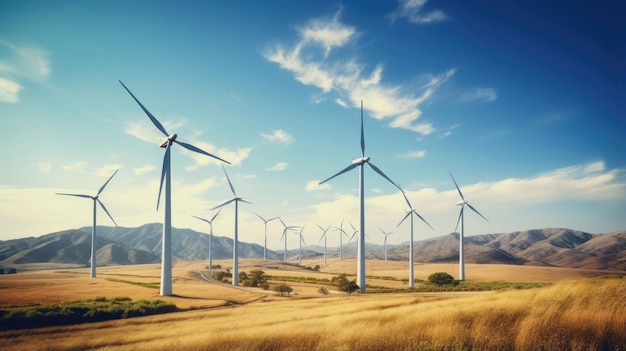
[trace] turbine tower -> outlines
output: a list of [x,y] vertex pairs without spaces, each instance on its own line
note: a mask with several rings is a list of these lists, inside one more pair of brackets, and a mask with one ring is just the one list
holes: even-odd
[[298,226],[287,226],[284,222],[279,216],[278,218],[283,225],[284,229],[280,240],[283,240],[284,237],[284,255],[283,262],[287,262],[287,237],[286,233],[290,230],[295,230],[299,228]]
[[263,259],[266,260],[267,240],[267,223],[273,220],[278,219],[278,216],[268,219],[267,220],[255,212],[253,212],[254,214],[264,222],[264,252]]
[[245,200],[241,197],[238,197],[230,180],[223,165],[222,166],[227,180],[234,198],[223,203],[213,208],[212,210],[222,207],[233,202],[235,203],[235,220],[234,229],[233,252],[233,275],[232,286],[238,286],[238,204],[240,201],[246,203],[251,204],[251,202]]
[[473,207],[464,197],[451,172],[449,172],[451,177],[460,196],[462,200],[457,202],[457,206],[461,206],[459,216],[455,227],[455,231],[457,230],[460,222],[461,226],[461,231],[459,237],[460,246],[459,249],[459,281],[465,281],[464,256],[464,208],[466,205],[473,211],[484,219],[488,222],[488,220]]
[[210,227],[209,242],[209,271],[212,271],[212,266],[213,268],[212,261],[212,250],[213,230],[212,223],[221,211],[221,209],[211,218],[213,219],[209,220],[199,217],[195,216],[191,216],[193,217],[208,223]]
[[303,244],[303,241],[306,246],[306,241],[305,243],[302,233],[302,232],[304,228],[304,225],[300,227],[300,230],[298,234],[299,236],[299,265],[302,265],[302,242]]
[[165,138],[161,139],[159,143],[160,147],[165,149],[162,171],[157,202],[157,212],[159,207],[162,188],[165,179],[165,203],[162,242],[161,282],[160,285],[160,295],[164,296],[168,296],[172,295],[172,263],[171,240],[171,183],[170,152],[171,146],[175,143],[191,151],[205,155],[227,163],[229,162],[187,143],[177,140],[177,134],[169,134],[163,126],[143,105],[120,80],[121,84],[146,114],[151,121],[160,132],[165,135]]
[[339,232],[340,240],[340,255],[339,259],[342,260],[343,258],[343,254],[342,250],[343,244],[343,235],[349,236],[343,229],[343,224],[344,220],[343,217],[340,226],[341,227],[332,226],[333,228]]
[[81,194],[55,193],[58,195],[72,196],[84,198],[88,198],[93,200],[93,219],[91,241],[91,270],[90,274],[91,278],[96,278],[96,210],[97,208],[96,203],[98,203],[113,222],[117,227],[116,223],[104,205],[99,199],[100,195],[106,186],[113,177],[119,170],[116,170],[113,174],[100,188],[95,196]]
[[365,277],[366,279],[365,258],[365,217],[364,184],[364,176],[365,164],[368,164],[373,170],[400,190],[399,186],[383,173],[380,169],[370,162],[370,157],[365,157],[365,144],[363,126],[363,102],[361,99],[361,132],[360,137],[361,157],[353,160],[352,164],[342,170],[336,174],[319,183],[320,185],[336,177],[357,167],[359,167],[359,193],[360,215],[360,228],[359,235],[360,239],[357,243],[357,283],[362,291],[366,291]]
[[316,224],[320,230],[322,230],[323,233],[319,240],[320,242],[323,238],[324,240],[324,266],[327,266],[327,233],[331,226],[329,226],[325,229],[323,228],[318,224]]
[[393,232],[388,232],[388,233],[384,231],[379,227],[378,229],[381,231],[384,236],[384,260],[387,261],[387,239],[389,235],[393,234]]
[[402,190],[402,194],[407,203],[409,207],[409,210],[403,218],[398,224],[398,227],[408,217],[410,217],[410,226],[411,230],[410,233],[409,268],[409,288],[414,288],[414,230],[413,232],[414,224],[413,215],[417,216],[420,219],[430,227],[434,232],[434,228],[414,209],[403,191]]

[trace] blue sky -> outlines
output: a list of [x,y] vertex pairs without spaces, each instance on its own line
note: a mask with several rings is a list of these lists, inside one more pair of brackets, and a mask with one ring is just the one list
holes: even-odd
[[[157,145],[161,135],[117,80],[121,80],[169,131],[183,140],[231,162],[226,168],[238,194],[254,204],[240,206],[240,240],[262,244],[263,224],[251,211],[266,217],[280,215],[288,225],[306,225],[303,234],[308,243],[317,243],[322,232],[314,225],[338,225],[342,218],[357,225],[358,172],[346,173],[321,186],[316,185],[360,157],[359,131],[360,101],[364,104],[366,155],[395,182],[399,183],[418,212],[436,229],[416,225],[416,239],[445,235],[455,230],[458,196],[448,172],[452,171],[465,196],[490,222],[468,213],[465,235],[506,232],[547,227],[562,227],[600,233],[626,229],[626,96],[624,80],[626,76],[624,4],[620,2],[502,1],[234,1],[230,3],[201,1],[8,1],[0,2],[0,114],[2,122],[0,192],[0,240],[29,236],[91,225],[91,204],[84,199],[56,196],[55,192],[94,194],[115,169],[121,169],[100,197],[120,226],[131,227],[162,220],[162,212],[155,211],[163,152]],[[208,225],[190,216],[213,217],[210,208],[232,197],[219,163],[176,146],[172,153],[173,226],[208,232]],[[368,168],[365,173],[367,241],[382,244],[383,236],[376,227],[396,232],[388,238],[391,245],[408,241],[408,224],[396,227],[407,209],[400,192]],[[232,236],[234,209],[227,206],[215,221],[215,235]],[[270,249],[280,249],[281,225],[274,221],[268,225]],[[98,211],[98,224],[113,225],[103,212]],[[338,246],[337,234],[330,236],[329,245]],[[289,246],[298,247],[295,235]]]

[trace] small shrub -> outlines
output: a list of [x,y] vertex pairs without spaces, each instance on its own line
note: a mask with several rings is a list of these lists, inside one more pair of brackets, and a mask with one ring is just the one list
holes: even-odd
[[324,287],[320,287],[318,290],[319,293],[323,295],[328,295],[329,293],[329,292],[328,288]]

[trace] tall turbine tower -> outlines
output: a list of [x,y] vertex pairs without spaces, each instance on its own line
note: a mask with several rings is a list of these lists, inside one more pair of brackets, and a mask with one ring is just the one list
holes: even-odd
[[365,156],[365,144],[363,126],[363,103],[361,99],[361,132],[360,137],[361,157],[353,160],[351,165],[350,165],[336,174],[319,183],[320,185],[330,180],[339,175],[349,171],[359,166],[359,193],[360,215],[360,227],[359,234],[360,240],[357,241],[357,283],[362,291],[366,291],[365,277],[366,279],[365,264],[365,222],[364,189],[364,165],[368,164],[373,170],[400,190],[399,186],[384,174],[380,169],[370,162],[370,158]]
[[284,237],[284,255],[283,262],[287,262],[287,237],[286,233],[291,230],[295,230],[299,228],[298,226],[287,226],[284,222],[279,216],[278,218],[283,225],[284,229],[280,240],[283,240]]
[[384,236],[384,260],[387,261],[387,239],[389,235],[393,234],[393,232],[387,232],[383,231],[380,227],[378,229],[381,231]]
[[102,208],[117,227],[116,223],[104,205],[99,199],[100,195],[106,186],[113,177],[119,170],[116,170],[113,174],[100,188],[95,196],[80,194],[56,193],[58,195],[72,196],[84,198],[88,198],[93,200],[93,219],[91,241],[91,270],[90,274],[91,278],[96,278],[96,210],[97,208],[96,203],[99,203]]
[[417,216],[420,219],[430,227],[434,232],[434,228],[414,209],[403,191],[402,192],[403,196],[409,206],[409,210],[403,218],[398,224],[398,226],[408,217],[410,217],[410,226],[411,230],[410,235],[409,265],[409,288],[414,288],[414,235],[413,228],[414,226],[413,215]]
[[349,238],[349,235],[345,231],[343,228],[343,224],[344,220],[343,217],[341,223],[339,227],[333,226],[332,227],[339,232],[340,240],[340,244],[339,259],[342,260],[343,260],[343,235],[344,235]]
[[228,176],[222,164],[222,166],[227,180],[234,198],[223,203],[213,208],[212,210],[222,207],[233,202],[235,203],[235,220],[234,229],[233,252],[233,276],[232,285],[237,287],[238,283],[238,205],[239,201],[250,204],[252,203],[247,201],[242,198],[243,197],[238,197]]
[[263,259],[266,260],[267,242],[267,223],[273,220],[278,219],[278,216],[268,219],[267,220],[255,212],[253,212],[254,214],[264,222],[264,252]]
[[172,264],[171,241],[171,183],[170,152],[171,146],[175,143],[191,151],[205,155],[227,163],[229,162],[187,143],[177,140],[177,134],[169,134],[159,121],[152,115],[130,91],[121,81],[120,82],[125,89],[138,104],[158,130],[166,136],[160,142],[160,147],[165,149],[158,199],[157,200],[157,212],[159,207],[161,193],[165,179],[165,204],[162,241],[161,283],[160,286],[160,295],[164,296],[168,296],[172,295]]
[[322,230],[323,233],[321,237],[320,238],[320,242],[323,238],[324,240],[324,266],[327,266],[327,233],[331,226],[329,226],[325,229],[320,226],[321,225],[316,224],[320,230]]
[[299,263],[297,264],[301,265],[302,263],[302,242],[303,244],[303,241],[306,246],[306,242],[305,242],[302,234],[304,227],[304,225],[300,227],[300,230],[298,234],[299,236]]
[[212,224],[215,219],[221,211],[221,209],[211,218],[213,219],[209,220],[195,216],[191,216],[193,217],[208,223],[210,227],[209,242],[209,271],[212,271],[213,264],[212,263],[212,248],[213,232],[213,228]]
[[460,222],[461,226],[461,231],[459,237],[460,246],[459,251],[459,280],[463,281],[465,280],[464,257],[464,208],[466,205],[473,211],[487,221],[488,221],[485,217],[476,210],[464,197],[451,172],[450,173],[451,177],[456,187],[462,200],[457,202],[457,206],[461,206],[459,215],[455,229],[455,231],[457,230]]

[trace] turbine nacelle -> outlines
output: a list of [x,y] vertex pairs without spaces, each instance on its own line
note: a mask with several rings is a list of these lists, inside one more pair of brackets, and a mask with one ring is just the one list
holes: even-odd
[[370,159],[370,157],[362,157],[360,158],[354,159],[352,162],[352,164],[357,164],[361,165],[369,161]]
[[468,202],[466,201],[457,201],[456,205],[458,206],[462,206]]
[[166,148],[167,146],[172,144],[176,139],[177,138],[177,134],[172,134],[165,138],[163,138],[159,141],[161,149],[162,148]]

